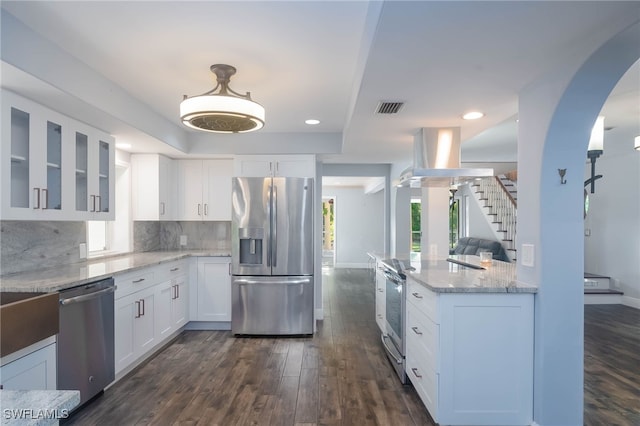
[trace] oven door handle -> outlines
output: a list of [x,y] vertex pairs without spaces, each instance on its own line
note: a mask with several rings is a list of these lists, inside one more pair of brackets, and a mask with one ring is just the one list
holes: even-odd
[[386,350],[393,358],[398,365],[402,365],[402,360],[401,355],[397,356],[397,351],[396,349],[391,347],[387,342],[388,336],[381,334],[381,337],[382,343]]

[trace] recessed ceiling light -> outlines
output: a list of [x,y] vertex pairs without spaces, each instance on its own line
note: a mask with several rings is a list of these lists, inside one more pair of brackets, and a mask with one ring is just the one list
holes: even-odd
[[320,120],[314,119],[309,119],[305,120],[305,123],[309,125],[316,125],[320,123]]
[[485,115],[481,112],[477,111],[470,111],[472,112],[465,113],[462,117],[463,119],[468,120],[473,120],[478,119],[483,117]]
[[122,149],[131,149],[132,147],[133,146],[129,143],[118,142],[117,144],[116,142],[116,147]]

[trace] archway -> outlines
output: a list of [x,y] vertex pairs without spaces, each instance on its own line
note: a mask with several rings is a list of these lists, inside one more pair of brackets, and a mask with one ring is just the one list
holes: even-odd
[[[564,66],[527,89],[520,95],[518,149],[519,169],[518,248],[518,280],[538,285],[535,312],[534,389],[534,421],[541,425],[561,424],[566,425],[583,424],[583,260],[584,256],[582,199],[583,195],[583,173],[590,130],[609,93],[623,74],[640,58],[640,24],[636,15],[621,23],[617,34],[604,38],[601,45],[583,61],[569,57]],[[566,185],[561,182],[557,169],[566,169]]]

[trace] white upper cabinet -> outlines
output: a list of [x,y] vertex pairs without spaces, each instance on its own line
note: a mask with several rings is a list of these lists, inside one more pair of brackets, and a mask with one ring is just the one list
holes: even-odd
[[131,158],[132,170],[132,186],[133,220],[174,220],[177,215],[177,167],[175,161],[162,155],[156,154],[132,154]]
[[[2,190],[2,219],[25,220],[111,220],[115,216],[113,211],[115,156],[112,137],[10,92],[2,91],[2,158],[0,162],[0,186]],[[78,131],[84,136],[78,143]]]
[[315,156],[311,155],[279,155],[275,156],[255,155],[241,155],[235,157],[234,164],[234,176],[245,177],[315,177]]
[[218,160],[178,160],[178,220],[225,221],[231,221],[231,180],[233,169],[233,161],[224,159]]

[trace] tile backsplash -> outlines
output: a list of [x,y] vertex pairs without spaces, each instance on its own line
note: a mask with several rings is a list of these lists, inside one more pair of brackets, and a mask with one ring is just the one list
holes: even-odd
[[[0,275],[54,267],[80,262],[79,244],[86,242],[86,222],[54,221],[0,221]],[[163,222],[151,221],[135,221],[133,228],[133,252],[187,249],[189,250],[210,249],[231,250],[231,222],[204,222],[170,221]],[[180,247],[180,236],[186,236],[187,244]]]

